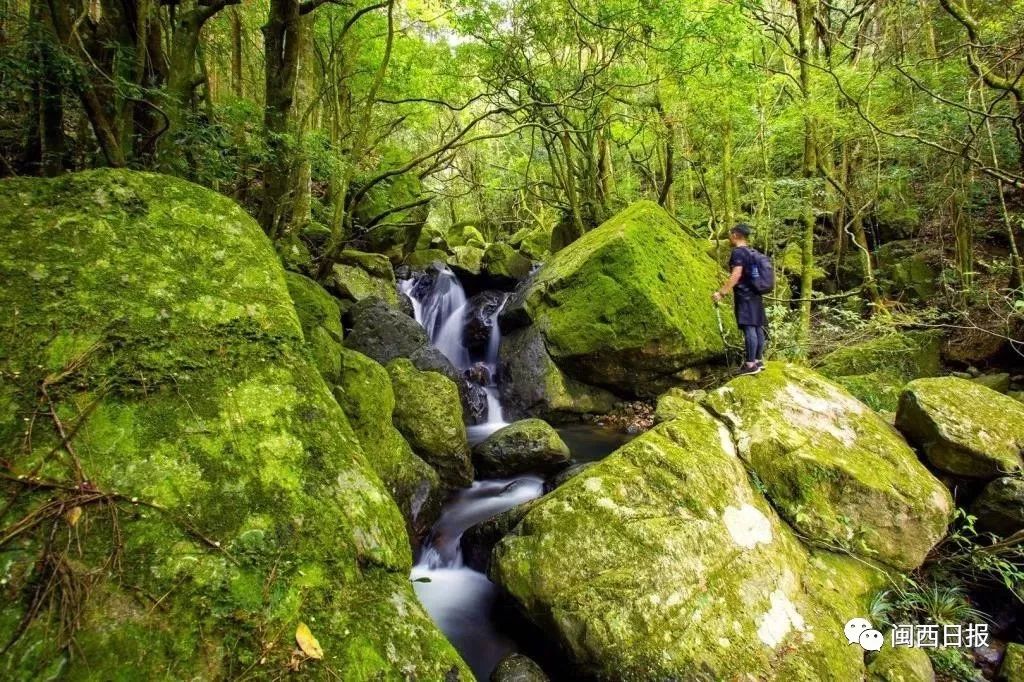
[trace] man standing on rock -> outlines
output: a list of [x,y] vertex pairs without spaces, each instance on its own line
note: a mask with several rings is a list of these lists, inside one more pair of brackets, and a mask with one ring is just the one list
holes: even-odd
[[743,333],[745,349],[745,364],[739,369],[739,374],[755,374],[763,370],[763,356],[765,348],[765,327],[767,323],[765,309],[762,294],[751,281],[751,272],[756,269],[756,259],[760,256],[748,243],[748,238],[751,232],[750,226],[741,223],[731,229],[728,236],[732,247],[729,263],[730,276],[726,283],[711,296],[716,305],[732,290],[734,293],[734,308],[737,324]]

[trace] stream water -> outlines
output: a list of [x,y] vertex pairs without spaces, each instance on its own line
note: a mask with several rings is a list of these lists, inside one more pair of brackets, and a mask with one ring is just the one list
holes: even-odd
[[[460,542],[465,531],[501,512],[542,495],[544,479],[537,475],[523,475],[510,479],[474,481],[472,485],[455,493],[442,510],[440,517],[423,543],[411,575],[418,598],[431,616],[469,665],[479,680],[487,680],[497,663],[509,653],[523,649],[523,643],[501,626],[496,610],[498,593],[495,585],[482,573],[464,565]],[[412,299],[415,317],[426,330],[430,340],[461,372],[480,364],[487,369],[487,411],[483,422],[467,428],[471,446],[506,425],[496,383],[498,355],[501,337],[497,319],[505,299],[501,300],[488,319],[490,334],[481,357],[473,357],[463,338],[470,303],[458,278],[447,267],[442,271],[400,281],[400,290]],[[599,427],[578,425],[559,430],[577,461],[593,461],[606,455],[627,440],[627,436],[612,433]]]

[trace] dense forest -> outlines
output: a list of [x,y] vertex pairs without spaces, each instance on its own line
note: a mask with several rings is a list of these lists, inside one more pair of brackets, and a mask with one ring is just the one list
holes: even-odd
[[[1024,680],[1024,0],[0,0],[0,356],[0,677],[14,679],[201,679],[606,680],[719,679]],[[729,274],[731,229],[741,223],[773,265],[774,288],[765,294],[769,364],[755,376],[734,377],[741,344],[731,309],[710,299]],[[985,640],[898,646],[901,627],[984,627]],[[887,643],[880,650],[849,634],[855,616]]]

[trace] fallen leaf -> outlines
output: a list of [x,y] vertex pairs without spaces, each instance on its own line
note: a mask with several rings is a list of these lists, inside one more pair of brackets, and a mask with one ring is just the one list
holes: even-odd
[[323,658],[323,651],[320,644],[305,623],[300,622],[297,627],[295,636],[297,642],[303,653],[310,658],[319,660]]
[[69,510],[66,514],[66,521],[71,527],[75,527],[79,521],[82,515],[83,511],[80,506],[75,506]]

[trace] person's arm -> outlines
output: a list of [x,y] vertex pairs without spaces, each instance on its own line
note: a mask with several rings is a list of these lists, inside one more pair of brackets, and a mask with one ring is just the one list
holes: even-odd
[[735,286],[739,283],[743,273],[743,265],[737,265],[732,268],[731,273],[729,278],[721,288],[712,295],[713,300],[717,303],[730,293]]

